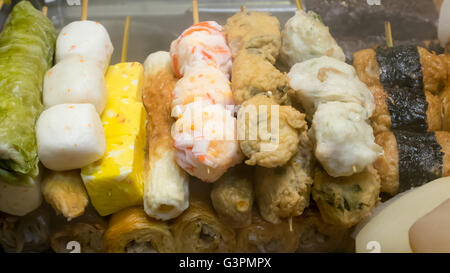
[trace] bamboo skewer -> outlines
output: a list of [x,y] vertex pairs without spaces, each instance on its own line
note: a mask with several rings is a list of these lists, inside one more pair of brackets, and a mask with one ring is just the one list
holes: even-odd
[[124,30],[122,47],[121,58],[121,62],[126,62],[127,57],[127,53],[128,43],[129,32],[130,16],[127,16],[126,19]]
[[393,47],[393,42],[391,29],[391,25],[389,21],[385,21],[385,33],[386,43],[388,47]]
[[245,5],[241,5],[240,9],[242,13],[243,12],[246,12],[246,6]]
[[198,4],[197,0],[192,0],[193,17],[193,22],[194,24],[198,24],[199,23],[199,19]]
[[301,0],[296,0],[297,9],[299,10],[303,10],[303,6],[302,5]]
[[88,4],[88,0],[83,0],[82,3],[82,9],[81,20],[87,20],[87,14]]

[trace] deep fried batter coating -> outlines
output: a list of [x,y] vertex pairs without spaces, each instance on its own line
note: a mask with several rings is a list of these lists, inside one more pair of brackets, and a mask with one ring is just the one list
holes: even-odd
[[370,164],[363,172],[347,177],[339,177],[335,178],[330,176],[320,167],[316,167],[312,192],[312,195],[318,207],[325,222],[336,225],[349,228],[355,225],[369,215],[377,203],[379,198],[380,188],[380,178],[375,169]]
[[[249,159],[244,162],[248,165],[257,165],[268,168],[272,168],[284,165],[288,162],[297,151],[298,146],[301,133],[307,130],[307,125],[305,119],[305,115],[290,106],[279,106],[273,97],[262,94],[258,94],[245,102],[242,106],[238,113],[238,137],[240,141],[240,146],[242,151]],[[270,128],[278,122],[278,128]],[[273,117],[278,119],[272,122]],[[278,117],[272,116],[278,114]]]
[[240,52],[233,62],[232,73],[232,79],[231,86],[234,100],[236,104],[240,104],[259,93],[266,93],[271,92],[278,103],[282,103],[289,88],[286,74],[279,71],[269,62],[259,55],[249,53],[244,50]]
[[281,45],[281,41],[280,24],[277,18],[267,13],[263,12],[252,11],[250,12],[239,12],[227,19],[227,22],[224,28],[227,38],[228,43],[231,49],[233,58],[235,58],[240,50],[246,49],[249,53],[257,54],[262,56],[271,63],[274,64],[278,56]]
[[442,102],[443,117],[442,126],[442,130],[449,131],[450,131],[450,54],[444,54],[439,56],[446,62],[447,66],[447,82],[446,86],[440,95],[440,98]]
[[312,150],[312,144],[305,131],[301,135],[298,151],[288,163],[278,168],[268,168],[258,167],[256,171],[255,190],[257,203],[262,217],[267,221],[276,224],[280,223],[282,219],[301,215],[305,209],[309,206],[311,188],[313,181],[311,177],[312,159],[313,161]]
[[212,203],[214,208],[222,222],[233,228],[242,228],[250,225],[252,217],[252,210],[254,199],[253,183],[250,178],[252,175],[253,170],[250,166],[240,165],[227,171],[227,173],[214,183],[210,194]]

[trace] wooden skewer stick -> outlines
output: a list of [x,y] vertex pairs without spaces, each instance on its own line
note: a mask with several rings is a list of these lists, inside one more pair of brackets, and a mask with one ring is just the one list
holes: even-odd
[[385,21],[385,32],[386,42],[388,47],[393,47],[393,42],[392,38],[391,25],[389,21]]
[[352,168],[354,173],[358,172],[357,171],[357,169],[355,165],[353,165]]
[[292,216],[288,219],[289,227],[290,232],[294,231],[293,230],[292,220],[293,220]]
[[246,12],[246,6],[245,5],[241,5],[240,9],[242,13],[243,12]]
[[193,22],[194,24],[198,24],[199,23],[199,19],[198,4],[197,0],[192,0],[193,17]]
[[82,11],[81,20],[87,20],[87,16],[88,4],[88,0],[83,0],[82,3]]
[[302,5],[301,0],[296,0],[297,9],[299,10],[303,10],[303,9]]
[[126,19],[124,30],[122,47],[121,58],[121,62],[126,62],[127,57],[127,53],[128,43],[129,32],[130,16],[127,16]]
[[42,13],[46,16],[47,16],[48,8],[47,6],[43,6],[42,11]]

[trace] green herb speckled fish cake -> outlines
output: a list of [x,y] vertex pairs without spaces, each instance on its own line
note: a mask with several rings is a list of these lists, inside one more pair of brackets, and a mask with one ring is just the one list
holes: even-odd
[[42,109],[41,96],[44,74],[52,66],[56,37],[56,32],[51,21],[38,10],[34,8],[29,1],[21,1],[13,9],[6,22],[0,37],[0,159],[0,179],[10,183],[16,183],[22,175],[35,176],[39,173],[38,167],[37,146],[35,136],[35,123]]

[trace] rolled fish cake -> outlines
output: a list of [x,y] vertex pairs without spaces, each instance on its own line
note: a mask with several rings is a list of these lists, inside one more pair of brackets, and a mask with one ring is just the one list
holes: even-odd
[[281,44],[280,29],[280,24],[277,18],[265,12],[252,11],[248,12],[239,12],[227,19],[227,22],[224,28],[230,48],[234,59],[241,50],[253,54],[259,55],[272,64],[274,64],[278,56]]
[[230,74],[232,61],[231,58],[231,52],[226,42],[225,35],[222,31],[222,26],[214,21],[207,21],[193,25],[187,29],[175,40],[171,43],[170,50],[175,75],[178,77],[182,77],[190,66],[197,62],[203,62],[216,67],[226,75]]
[[420,132],[393,131],[395,132],[384,132],[376,136],[375,142],[379,144],[384,150],[384,154],[380,156],[373,165],[377,169],[381,179],[381,191],[394,195],[399,192],[402,192],[411,188],[420,186],[432,180],[450,175],[450,160],[449,156],[450,142],[450,133],[442,131],[420,133]]
[[43,101],[46,108],[59,104],[68,103],[90,103],[94,105],[98,113],[101,114],[105,107],[107,98],[106,85],[103,68],[98,65],[92,60],[76,55],[66,58],[57,64],[46,73],[44,80]]
[[234,252],[236,243],[235,231],[231,228],[223,224],[215,214],[212,208],[207,201],[191,200],[189,208],[180,216],[175,221],[171,226],[171,230],[174,236],[176,252],[199,253],[218,253],[216,252],[223,253]]
[[62,28],[57,38],[55,55],[57,63],[70,56],[76,55],[94,61],[104,70],[105,72],[109,64],[110,59],[114,49],[108,33],[104,26],[97,22],[86,20],[81,21],[76,21],[69,24]]
[[105,245],[107,252],[112,253],[148,253],[169,252],[173,252],[173,245],[174,247],[173,237],[166,222],[156,220],[149,217],[145,212],[142,207],[130,207],[119,212],[113,215],[109,221],[109,225],[104,235]]
[[94,106],[91,104],[60,104],[51,107],[43,112],[39,118],[36,125],[36,134],[38,146],[38,156],[43,165],[49,169],[57,171],[71,170],[83,167],[99,159],[104,155],[105,149],[105,135],[102,124]]

